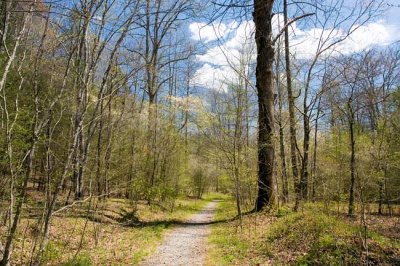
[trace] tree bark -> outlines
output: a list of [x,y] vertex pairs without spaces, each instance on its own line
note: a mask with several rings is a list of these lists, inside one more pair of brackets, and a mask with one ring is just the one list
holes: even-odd
[[274,100],[273,77],[272,69],[274,58],[274,50],[272,38],[272,25],[271,21],[272,15],[273,0],[254,0],[254,10],[253,17],[255,24],[255,37],[257,48],[256,86],[258,95],[258,106],[259,110],[258,121],[258,194],[257,196],[255,210],[259,211],[265,207],[274,204],[274,194],[273,190],[274,186],[273,172],[274,160],[273,132],[274,128]]

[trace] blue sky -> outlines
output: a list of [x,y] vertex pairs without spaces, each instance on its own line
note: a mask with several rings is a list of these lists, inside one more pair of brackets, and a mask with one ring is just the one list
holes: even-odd
[[387,2],[392,5],[397,6],[395,7],[390,7],[388,11],[387,12],[387,22],[391,24],[394,24],[400,27],[400,0],[388,0]]

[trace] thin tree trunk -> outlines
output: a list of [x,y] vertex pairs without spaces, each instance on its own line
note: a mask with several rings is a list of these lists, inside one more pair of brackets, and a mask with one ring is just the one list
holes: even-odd
[[348,102],[349,114],[349,127],[351,152],[350,167],[351,174],[350,179],[349,203],[348,213],[349,217],[354,215],[354,197],[355,177],[355,170],[356,172],[355,166],[356,162],[355,147],[354,124],[354,113],[350,102],[349,104]]
[[[10,223],[11,225],[10,230],[7,236],[6,243],[4,248],[2,260],[0,262],[0,266],[4,266],[9,265],[10,258],[12,250],[12,246],[15,234],[16,233],[22,210],[22,207],[25,200],[28,183],[32,173],[34,158],[38,139],[39,123],[38,119],[39,117],[38,89],[35,85],[34,94],[34,107],[35,113],[33,117],[33,121],[31,133],[30,145],[27,156],[23,164],[26,165],[25,172],[22,181],[22,185],[19,197],[16,203],[15,212],[14,217],[11,210],[10,213]],[[30,4],[29,14],[24,17],[22,28],[17,37],[13,52],[8,59],[0,83],[0,92],[2,91],[12,63],[14,61],[17,49],[21,40],[27,32],[28,18],[32,18],[31,12],[36,1],[33,1],[31,5]],[[11,200],[10,211],[13,207],[13,185],[12,183],[11,192]],[[7,136],[9,139],[9,150],[11,147],[11,136]],[[6,97],[3,95],[3,100],[6,101]],[[12,164],[10,160],[10,165],[12,170]]]
[[379,183],[379,192],[378,209],[378,214],[381,215],[383,214],[383,211],[382,210],[384,198],[383,197],[384,184],[384,180],[381,180]]
[[[296,200],[294,209],[297,210],[299,205],[299,193],[300,195],[299,186],[299,176],[297,156],[297,149],[296,151],[297,143],[296,123],[295,118],[295,99],[293,95],[292,83],[291,68],[290,62],[289,39],[289,30],[286,26],[285,31],[285,52],[286,74],[287,89],[288,97],[289,119],[290,148],[291,165],[294,184],[296,195]],[[284,0],[284,24],[286,25],[288,22],[287,0]]]
[[[307,199],[308,191],[308,179],[309,175],[308,168],[309,161],[310,143],[310,132],[311,134],[310,121],[308,114],[307,116],[308,111],[306,107],[303,117],[304,134],[303,145],[303,153],[302,164],[300,180],[300,199],[304,200]],[[306,106],[306,101],[305,104]]]
[[280,45],[277,49],[276,76],[276,84],[278,96],[278,104],[279,112],[278,116],[279,136],[280,151],[279,155],[281,160],[282,182],[282,186],[283,202],[287,204],[289,196],[288,185],[288,180],[287,171],[286,158],[285,149],[284,136],[283,117],[282,112],[283,106],[282,89],[280,79]]
[[0,47],[0,51],[3,49],[6,44],[6,41],[8,33],[9,23],[11,11],[10,13],[9,10],[11,7],[11,5],[12,1],[2,1],[2,10],[3,14],[1,14],[2,18],[1,25],[2,27],[0,35],[1,36]]
[[101,166],[102,156],[101,158],[102,152],[102,143],[103,123],[104,125],[103,116],[104,108],[104,104],[103,100],[100,104],[100,112],[99,116],[100,123],[99,121],[98,136],[97,142],[96,167],[96,178],[98,195],[101,195],[102,191],[101,176],[101,170],[102,164]]
[[314,133],[314,142],[313,159],[312,178],[312,184],[311,199],[314,200],[315,200],[315,196],[316,190],[315,190],[317,174],[317,155],[318,135],[318,123],[320,115],[320,108],[321,98],[319,98],[318,103],[316,118]]

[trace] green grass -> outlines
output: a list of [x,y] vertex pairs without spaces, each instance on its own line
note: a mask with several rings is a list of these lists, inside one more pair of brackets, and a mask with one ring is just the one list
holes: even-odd
[[[224,223],[218,223],[212,226],[212,232],[209,238],[209,242],[213,247],[208,257],[209,264],[216,265],[230,265],[236,261],[245,258],[249,251],[250,246],[249,243],[240,238],[236,231],[239,230],[237,221],[228,223],[222,222]],[[237,215],[235,203],[232,197],[225,197],[224,200],[219,203],[214,217],[215,220],[227,220],[231,219]]]
[[[239,228],[234,224],[238,225],[238,222],[222,222],[212,225],[212,232],[208,240],[213,247],[210,251],[208,259],[208,264],[215,265],[230,265],[239,258],[244,258],[244,255],[248,253],[249,246],[246,242],[239,238],[235,232]],[[206,200],[211,201],[215,200],[220,201],[217,206],[214,216],[214,221],[222,221],[229,220],[237,216],[237,211],[234,199],[231,195],[216,193],[209,193],[203,198]]]

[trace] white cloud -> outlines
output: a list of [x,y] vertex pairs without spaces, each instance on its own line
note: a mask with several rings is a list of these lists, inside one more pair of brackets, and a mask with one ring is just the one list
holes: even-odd
[[[213,45],[203,54],[196,57],[198,61],[205,64],[199,69],[198,69],[192,81],[197,85],[213,89],[227,90],[226,81],[231,82],[237,79],[237,75],[231,66],[236,67],[239,65],[244,51],[251,52],[250,60],[255,61],[254,40],[254,23],[251,21],[245,21],[239,25],[232,22],[227,24],[207,25],[204,23],[191,23],[190,30],[192,34],[192,39],[207,43],[219,39],[218,45]],[[364,25],[360,26],[353,32],[351,36],[335,45],[325,52],[325,55],[350,54],[355,52],[359,52],[377,45],[386,45],[400,39],[399,30],[394,26],[386,24],[384,19]],[[314,57],[317,52],[321,49],[321,44],[318,40],[323,40],[323,48],[324,48],[347,35],[343,29],[329,29],[315,28],[301,29],[295,21],[290,28],[290,35],[291,51],[295,54],[298,59],[309,59]],[[275,15],[273,22],[273,31],[276,35],[283,24],[283,19],[282,15]]]
[[[197,56],[197,61],[204,63],[202,67],[196,71],[195,75],[192,80],[193,84],[204,87],[219,90],[227,91],[228,87],[228,83],[236,82],[238,78],[235,69],[239,68],[243,59],[247,62],[255,60],[254,45],[254,26],[253,22],[249,21],[238,25],[229,24],[229,26],[220,26],[228,30],[225,32],[220,32],[219,41],[219,45],[215,45],[207,49],[205,53]],[[211,34],[209,34],[206,41],[202,40],[205,44],[214,38]],[[192,36],[193,39],[198,38]],[[250,58],[246,58],[247,54]]]
[[209,24],[200,22],[191,23],[189,26],[189,29],[191,33],[191,38],[195,40],[201,41],[205,43],[211,42],[216,40],[222,37],[226,36],[231,32],[237,27],[237,22],[233,21],[233,22],[227,24],[221,23],[213,23]]
[[213,66],[207,63],[205,63],[201,68],[197,70],[193,78],[192,79],[192,83],[195,85],[204,87],[212,89],[219,91],[227,91],[227,85],[226,81],[231,79],[235,77],[235,71],[231,67],[227,66]]
[[[295,22],[292,28],[291,37],[291,46],[298,59],[308,59],[314,57],[318,51],[327,47],[334,43],[336,41],[345,38],[344,40],[333,46],[328,51],[327,49],[326,54],[337,55],[342,54],[347,55],[356,52],[362,51],[378,45],[386,45],[400,39],[400,36],[397,29],[393,26],[386,24],[384,20],[379,20],[379,21],[360,26],[356,25],[356,29],[350,36],[346,38],[347,32],[342,29],[329,29],[313,28],[306,30],[299,29]],[[322,41],[322,46],[319,42],[320,38]]]
[[399,29],[396,29],[396,27],[389,25],[385,25],[385,21],[381,20],[376,22],[365,25],[360,27],[347,39],[343,42],[338,45],[337,50],[341,50],[344,54],[349,54],[353,52],[358,52],[367,49],[376,45],[387,45],[396,41],[400,39]]

